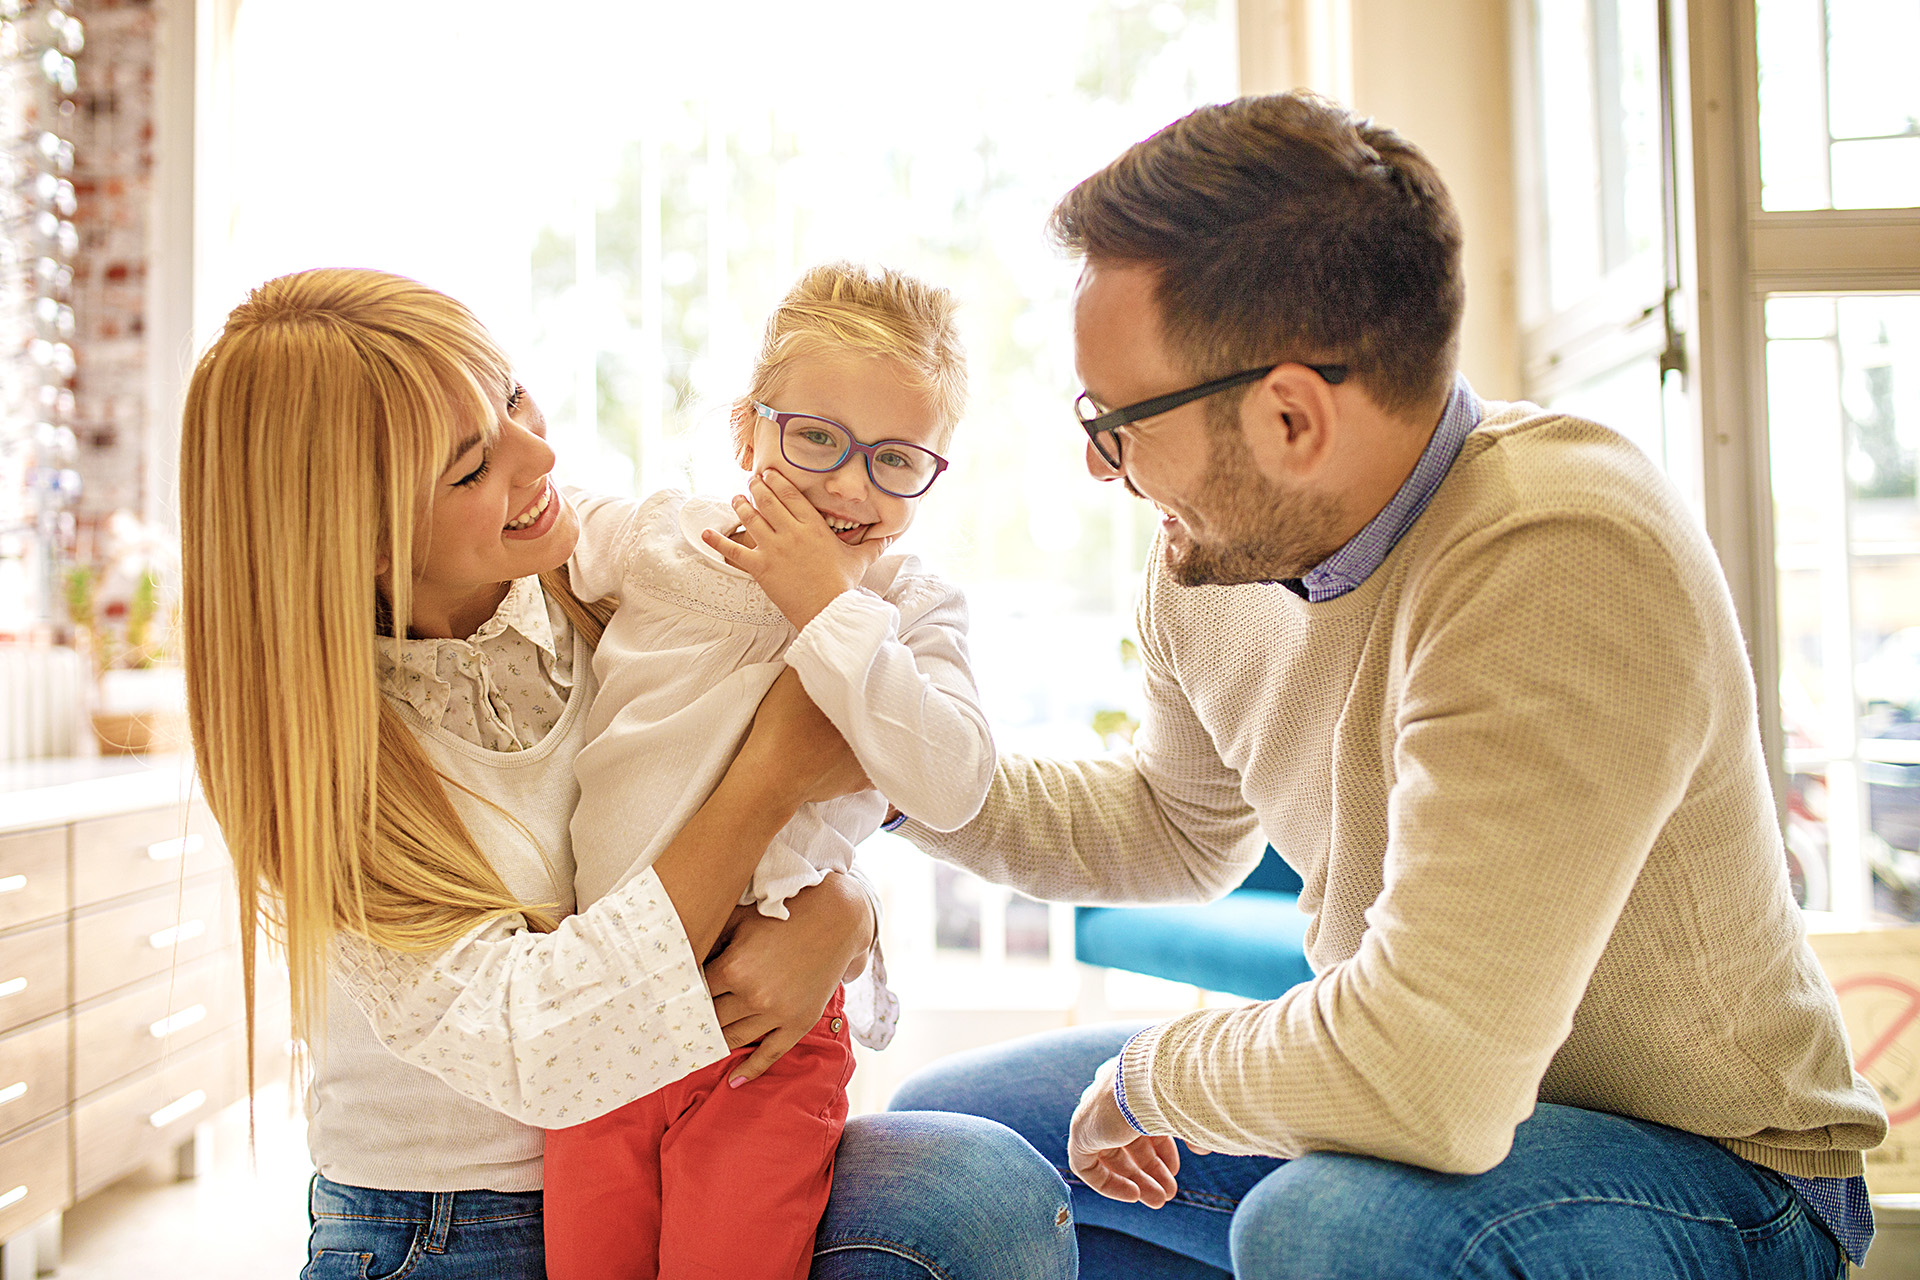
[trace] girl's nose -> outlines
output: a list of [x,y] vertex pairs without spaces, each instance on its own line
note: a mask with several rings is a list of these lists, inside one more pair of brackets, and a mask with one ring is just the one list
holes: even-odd
[[837,496],[852,498],[865,496],[869,485],[865,456],[853,452],[840,467],[827,477],[826,488]]

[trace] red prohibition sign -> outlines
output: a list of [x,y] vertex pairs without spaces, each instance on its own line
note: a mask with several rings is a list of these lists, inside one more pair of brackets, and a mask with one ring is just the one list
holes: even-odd
[[[1850,977],[1834,984],[1836,995],[1869,988],[1885,989],[1905,998],[1906,1004],[1876,1039],[1856,1055],[1855,1068],[1864,1074],[1920,1015],[1920,989],[1905,981],[1885,975],[1863,974]],[[1889,1124],[1898,1125],[1920,1114],[1920,1098],[1913,1104],[1889,1115]]]

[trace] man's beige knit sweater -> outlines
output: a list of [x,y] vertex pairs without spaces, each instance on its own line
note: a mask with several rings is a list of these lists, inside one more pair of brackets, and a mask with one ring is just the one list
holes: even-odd
[[1884,1109],[1853,1070],[1835,997],[1809,949],[1791,896],[1758,733],[1752,680],[1730,597],[1709,542],[1669,484],[1619,435],[1526,405],[1491,405],[1422,516],[1361,588],[1316,605],[1274,585],[1182,589],[1165,576],[1158,547],[1139,613],[1149,708],[1130,753],[1086,762],[1004,757],[984,811],[958,833],[909,832],[935,855],[1040,897],[1104,903],[1207,899],[1236,885],[1269,839],[1303,878],[1312,980],[1265,1004],[1181,1016],[1134,1039],[1123,1058],[1125,1096],[1142,1127],[1227,1153],[1359,1152],[1449,1172],[1481,1172],[1500,1162],[1537,1100],[1627,1114],[1701,1134],[1779,1172],[1851,1177],[1886,1131]]

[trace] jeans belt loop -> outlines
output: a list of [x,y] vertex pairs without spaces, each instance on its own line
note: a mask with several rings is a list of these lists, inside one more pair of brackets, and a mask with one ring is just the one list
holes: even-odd
[[451,1226],[456,1192],[433,1192],[431,1198],[430,1221],[424,1247],[428,1252],[441,1253],[445,1250]]

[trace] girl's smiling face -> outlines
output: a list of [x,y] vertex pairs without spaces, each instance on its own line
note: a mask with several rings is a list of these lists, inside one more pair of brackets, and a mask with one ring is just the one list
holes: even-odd
[[434,484],[428,513],[413,559],[411,634],[424,637],[462,638],[472,635],[497,609],[512,580],[559,567],[570,557],[579,533],[577,517],[550,478],[556,455],[546,441],[545,417],[517,382],[510,392],[503,387],[494,398],[497,430],[490,443],[477,427],[461,441]]
[[[843,425],[862,444],[894,439],[938,452],[948,431],[933,393],[914,386],[906,368],[890,357],[823,353],[796,356],[787,361],[767,403],[777,411],[814,415]],[[842,541],[855,545],[871,537],[895,537],[910,527],[920,498],[900,498],[874,487],[863,456],[853,452],[836,471],[823,473],[792,465],[782,454],[779,425],[757,417],[749,449],[742,450],[741,464],[751,471],[774,470],[791,482],[836,531]]]

